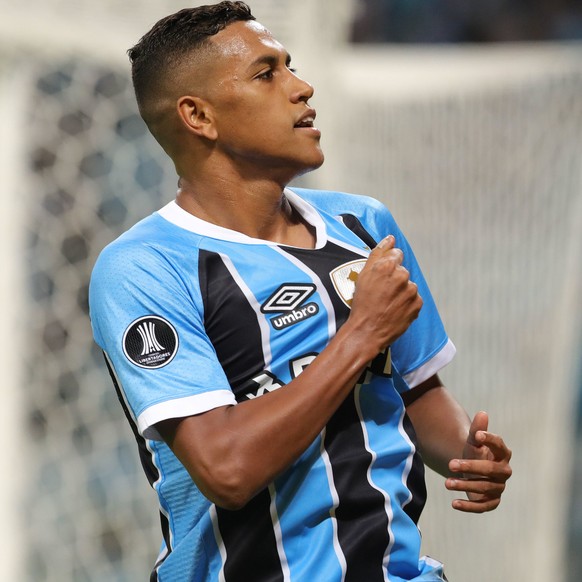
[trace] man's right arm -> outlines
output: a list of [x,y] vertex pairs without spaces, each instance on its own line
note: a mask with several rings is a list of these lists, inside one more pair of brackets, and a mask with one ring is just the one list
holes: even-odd
[[372,251],[365,267],[360,274],[350,316],[331,341],[302,374],[280,389],[234,406],[220,407],[198,415],[161,421],[157,425],[158,431],[182,463],[205,496],[221,507],[235,509],[242,507],[255,495],[262,490],[301,455],[323,429],[332,415],[347,396],[371,360],[403,333],[418,315],[422,304],[416,285],[410,281],[408,272],[402,265],[402,252],[394,247],[394,237],[387,237]]

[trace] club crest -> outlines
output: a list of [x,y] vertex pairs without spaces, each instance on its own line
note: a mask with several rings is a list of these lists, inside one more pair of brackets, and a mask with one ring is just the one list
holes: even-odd
[[330,272],[330,277],[337,293],[344,303],[350,308],[352,301],[358,276],[366,264],[366,259],[362,258],[357,260],[351,261],[340,266]]

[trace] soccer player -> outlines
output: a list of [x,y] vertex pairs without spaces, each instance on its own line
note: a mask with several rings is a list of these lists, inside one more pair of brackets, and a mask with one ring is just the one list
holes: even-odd
[[293,71],[288,53],[242,2],[222,2],[216,5],[185,9],[158,22],[129,52],[138,107],[146,124],[175,165],[180,181],[176,199],[126,232],[103,251],[95,267],[89,293],[95,341],[102,347],[122,405],[137,437],[144,470],[159,499],[164,541],[150,580],[164,582],[389,582],[446,580],[440,562],[420,555],[419,517],[425,501],[424,463],[446,476],[446,488],[466,494],[452,503],[461,512],[484,512],[496,508],[510,474],[510,451],[500,437],[488,431],[488,415],[481,411],[471,420],[442,384],[437,372],[452,360],[455,350],[445,331],[413,252],[386,207],[368,197],[287,187],[292,179],[324,163],[315,111],[309,104],[314,89]]

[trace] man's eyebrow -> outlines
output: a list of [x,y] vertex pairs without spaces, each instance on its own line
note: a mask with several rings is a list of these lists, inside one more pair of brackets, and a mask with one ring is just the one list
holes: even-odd
[[[274,68],[280,61],[280,56],[272,54],[266,54],[261,56],[256,59],[250,64],[249,68],[251,68],[262,65],[268,65]],[[289,66],[291,62],[291,55],[285,51],[285,65]]]

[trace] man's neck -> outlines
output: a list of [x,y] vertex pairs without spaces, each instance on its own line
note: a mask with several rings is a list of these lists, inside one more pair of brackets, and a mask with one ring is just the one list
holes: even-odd
[[179,206],[200,219],[244,234],[254,238],[275,242],[286,245],[307,248],[315,248],[315,231],[290,204],[281,185],[266,180],[249,182],[224,180],[216,181],[206,180],[201,184],[181,178],[176,200]]

